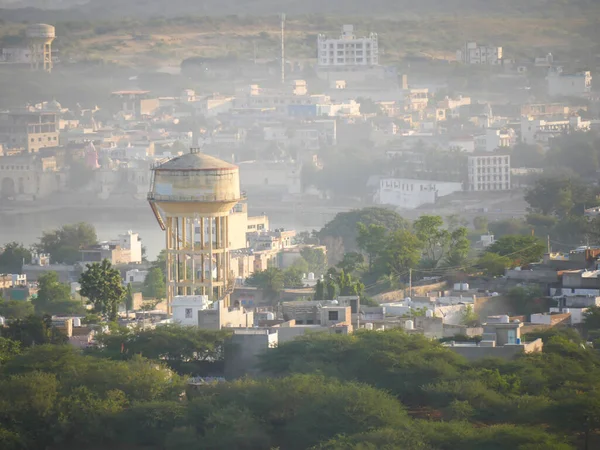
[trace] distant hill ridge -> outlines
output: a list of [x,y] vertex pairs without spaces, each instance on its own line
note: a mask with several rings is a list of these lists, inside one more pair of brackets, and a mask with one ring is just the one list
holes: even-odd
[[[11,9],[0,9],[0,17],[6,21],[35,21],[98,20],[128,17],[137,18],[162,17],[174,17],[190,15],[208,15],[212,16],[233,15],[273,15],[283,11],[291,15],[314,14],[334,14],[348,17],[353,15],[387,17],[395,19],[446,15],[451,18],[455,15],[529,15],[539,17],[565,15],[584,15],[600,7],[600,1],[596,0],[406,0],[326,0],[231,0],[90,0],[89,3],[59,10],[44,10],[32,7],[22,8],[15,8],[19,2],[13,2]],[[45,0],[27,0],[25,4],[43,5],[49,3]],[[63,8],[67,2],[61,2]]]

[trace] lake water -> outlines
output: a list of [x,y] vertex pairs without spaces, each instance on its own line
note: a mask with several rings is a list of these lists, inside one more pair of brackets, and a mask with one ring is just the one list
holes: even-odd
[[[150,260],[154,259],[164,246],[164,235],[156,221],[149,207],[136,207],[131,209],[119,208],[63,208],[51,211],[35,211],[20,213],[13,212],[7,213],[0,212],[0,245],[13,241],[22,242],[26,247],[36,243],[44,231],[51,231],[64,225],[80,222],[86,222],[95,226],[99,240],[107,240],[114,239],[120,234],[128,230],[132,230],[139,233]],[[276,211],[269,212],[267,208],[260,211],[251,211],[251,214],[259,214],[263,211],[269,215],[271,229],[278,228],[294,229],[298,231],[309,231],[313,229],[319,229],[335,214],[321,213],[300,213]]]

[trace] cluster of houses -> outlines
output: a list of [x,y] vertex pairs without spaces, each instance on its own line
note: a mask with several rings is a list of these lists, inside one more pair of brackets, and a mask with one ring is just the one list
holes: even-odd
[[[410,84],[408,77],[380,64],[377,33],[360,38],[351,25],[345,25],[339,37],[318,36],[315,72],[305,80],[295,71],[287,74],[287,81],[234,82],[235,88],[226,93],[185,89],[167,97],[137,88],[113,91],[101,107],[62,106],[56,99],[0,113],[0,199],[33,200],[74,191],[99,199],[127,197],[142,200],[148,189],[149,167],[193,147],[201,147],[203,152],[239,164],[242,188],[257,195],[274,195],[281,201],[308,196],[326,197],[330,194],[301,176],[304,167],[322,168],[321,154],[325,149],[367,146],[374,157],[389,158],[395,162],[381,173],[374,173],[365,191],[372,202],[412,209],[460,191],[479,192],[511,190],[511,174],[526,171],[511,164],[510,150],[518,143],[535,144],[546,148],[554,137],[575,131],[585,131],[600,126],[598,120],[584,119],[581,114],[598,117],[598,100],[591,89],[592,77],[590,71],[568,72],[550,56],[530,63],[547,71],[547,93],[538,100],[526,94],[516,103],[475,92],[449,93],[445,80],[429,76],[427,81]],[[464,64],[511,66],[500,47],[468,43],[459,51],[456,59]],[[424,148],[443,153],[458,152],[465,154],[460,167],[441,178],[432,168]],[[91,172],[83,179],[75,175],[84,166]],[[136,86],[135,77],[123,85]],[[405,165],[410,171],[397,170]]]

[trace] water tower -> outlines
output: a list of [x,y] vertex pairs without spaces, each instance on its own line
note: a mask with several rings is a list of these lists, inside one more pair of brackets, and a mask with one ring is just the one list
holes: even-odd
[[232,209],[241,199],[239,175],[239,167],[208,155],[200,153],[198,149],[191,149],[190,153],[172,159],[152,168],[151,184],[148,200],[160,226],[166,233],[166,267],[167,301],[169,305],[175,295],[208,295],[210,300],[224,300],[225,305],[229,305],[229,296],[234,286],[235,280],[230,269],[230,253],[229,216]]
[[30,51],[31,66],[32,70],[39,70],[41,69],[47,72],[51,72],[52,68],[52,58],[51,45],[55,37],[55,26],[44,24],[33,24],[27,27],[26,35]]

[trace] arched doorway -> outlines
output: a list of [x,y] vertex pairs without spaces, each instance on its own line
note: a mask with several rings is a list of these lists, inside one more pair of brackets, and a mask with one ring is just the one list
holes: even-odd
[[16,193],[15,188],[15,184],[13,179],[9,177],[5,177],[4,179],[3,177],[0,187],[0,198],[10,198],[15,197]]

